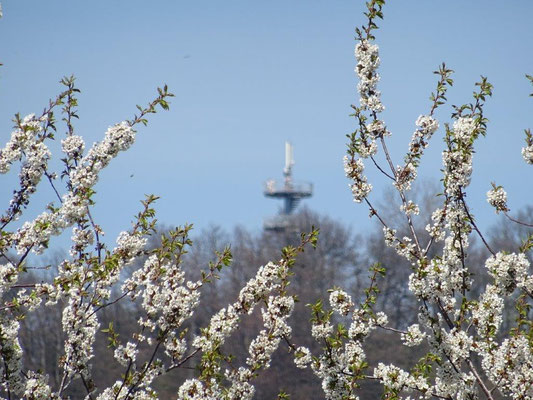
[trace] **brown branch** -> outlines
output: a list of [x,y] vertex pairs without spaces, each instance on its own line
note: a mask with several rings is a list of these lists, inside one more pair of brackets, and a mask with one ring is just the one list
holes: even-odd
[[474,375],[476,379],[476,380],[484,393],[489,400],[494,400],[490,391],[483,382],[483,381],[479,375],[472,362],[469,358],[468,360],[466,360],[469,367],[471,371]]

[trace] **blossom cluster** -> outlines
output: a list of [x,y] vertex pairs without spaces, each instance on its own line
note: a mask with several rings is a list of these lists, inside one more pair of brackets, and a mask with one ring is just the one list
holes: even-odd
[[353,303],[351,297],[343,290],[338,288],[330,292],[329,302],[333,312],[346,317],[351,311],[351,322],[348,330],[343,333],[344,328],[339,328],[336,332],[330,320],[331,314],[322,312],[320,307],[315,310],[316,316],[312,321],[312,336],[319,342],[327,344],[322,353],[314,357],[308,348],[301,346],[294,349],[294,361],[297,367],[303,369],[310,367],[316,376],[321,380],[323,389],[326,399],[348,399],[355,400],[359,397],[353,392],[353,388],[357,386],[356,382],[366,363],[366,356],[363,346],[365,340],[376,327],[385,327],[388,322],[387,316],[382,311],[373,316],[366,307],[353,309]]
[[416,377],[403,370],[402,369],[392,365],[386,365],[380,362],[374,370],[374,377],[380,380],[387,389],[386,390],[395,393],[403,392],[410,393],[416,390],[430,395],[429,386],[426,380],[422,377]]
[[79,293],[77,296],[73,294],[69,299],[68,305],[64,308],[62,319],[63,330],[67,336],[64,347],[65,349],[65,360],[63,366],[67,377],[71,377],[77,373],[86,378],[89,374],[88,368],[90,359],[94,357],[93,346],[96,337],[95,335],[100,326],[93,306],[81,304]]
[[225,377],[231,384],[227,390],[227,397],[231,399],[236,399],[251,400],[256,390],[250,382],[259,369],[265,369],[270,367],[271,358],[273,354],[279,346],[282,338],[289,339],[293,329],[286,323],[294,308],[294,300],[292,296],[279,295],[277,296],[269,296],[266,309],[261,310],[265,329],[261,330],[257,336],[253,339],[249,346],[249,356],[246,360],[247,367],[240,367],[235,370],[225,370]]
[[335,289],[330,294],[329,301],[334,311],[342,315],[348,315],[349,312],[353,305],[353,303],[350,295],[349,295],[344,291],[339,289]]
[[[127,122],[123,122],[108,129],[103,141],[97,143],[91,148],[86,156],[81,159],[78,166],[72,169],[69,176],[73,189],[62,197],[62,203],[60,207],[52,212],[45,211],[33,221],[28,221],[13,235],[12,240],[16,247],[19,254],[31,250],[38,254],[42,253],[47,247],[51,236],[58,235],[66,228],[84,219],[87,213],[88,198],[86,192],[97,182],[100,171],[109,164],[112,158],[116,157],[119,151],[125,150],[134,142],[135,132]],[[25,141],[31,140],[32,135],[27,135],[23,137]],[[38,128],[32,128],[32,132]]]
[[[19,127],[12,132],[10,140],[6,144],[0,151],[0,173],[5,174],[9,171],[12,164],[16,161],[20,161],[27,154],[30,164],[38,164],[38,162],[31,162],[32,161],[45,160],[49,158],[50,154],[48,150],[41,141],[38,136],[43,130],[43,123],[46,122],[46,117],[38,118],[33,114],[29,114],[23,118]],[[38,166],[37,170],[43,170],[42,166]]]
[[433,134],[437,131],[439,124],[436,119],[429,115],[420,115],[416,121],[416,126],[418,127],[413,134],[409,146],[409,151],[405,158],[405,164],[402,166],[398,166],[395,174],[396,178],[394,184],[399,190],[406,191],[411,189],[411,185],[417,176],[417,169],[424,150],[429,145],[429,141]]
[[85,143],[82,137],[77,135],[70,135],[62,141],[61,140],[62,150],[68,157],[73,158],[80,158],[83,154],[85,147]]
[[533,355],[531,351],[531,344],[525,336],[521,336],[512,337],[505,339],[500,346],[492,351],[487,351],[482,360],[482,365],[485,372],[492,382],[496,382],[503,393],[508,394],[513,398],[518,398],[529,399],[533,398],[533,366]]
[[503,188],[503,187],[494,185],[493,189],[489,190],[487,193],[487,202],[495,208],[496,212],[500,212],[500,211],[504,212],[508,211],[507,204],[507,194]]
[[499,288],[502,293],[511,294],[517,286],[519,288],[524,288],[529,291],[533,290],[533,277],[529,271],[530,263],[524,253],[515,253],[507,254],[504,252],[500,252],[495,255],[489,257],[486,261],[485,266],[495,281],[495,286]]
[[7,144],[0,151],[0,174],[4,174],[8,173],[13,163],[17,161],[23,161],[19,174],[19,190],[14,190],[14,194],[6,214],[0,218],[0,222],[8,223],[12,220],[18,219],[22,213],[22,208],[26,206],[29,202],[30,196],[35,192],[38,185],[47,169],[48,162],[51,157],[51,153],[44,142],[47,136],[43,134],[48,118],[47,113],[38,119],[34,114],[30,114],[18,121],[18,127],[12,132],[11,137]]
[[[86,189],[95,185],[98,179],[98,175],[101,170],[106,167],[113,158],[117,156],[119,152],[127,150],[133,143],[135,139],[135,132],[128,122],[124,121],[111,127],[106,131],[104,140],[93,145],[85,157],[81,160],[80,165],[71,172],[70,176],[70,180],[75,189]],[[69,139],[67,150],[73,153],[77,153],[81,148],[81,143],[73,139]]]
[[350,160],[347,155],[344,158],[344,170],[346,175],[353,183],[349,184],[353,196],[354,202],[359,203],[369,194],[372,189],[372,185],[367,182],[367,178],[363,175],[364,167],[363,161],[360,159],[354,160]]
[[367,40],[361,40],[357,45],[355,49],[355,55],[357,62],[355,70],[360,80],[358,85],[358,89],[360,97],[361,105],[364,109],[368,109],[374,112],[382,112],[384,108],[380,98],[381,93],[377,88],[377,84],[380,80],[380,76],[376,71],[380,64],[379,49],[377,45]]
[[397,231],[388,227],[383,227],[384,242],[387,246],[393,248],[401,256],[405,258],[410,261],[414,261],[416,258],[417,251],[415,242],[414,244],[409,236],[405,236],[400,240],[396,235]]
[[420,324],[414,324],[409,326],[406,333],[401,333],[401,338],[405,345],[410,347],[418,345],[424,340],[425,334],[420,329]]
[[530,131],[529,129],[525,131],[526,135],[526,146],[522,148],[521,152],[522,156],[526,163],[531,164],[533,164],[533,136]]
[[420,210],[418,205],[411,200],[410,200],[406,203],[408,204],[402,204],[399,209],[407,215],[418,215],[420,214]]
[[204,351],[209,351],[225,342],[226,338],[237,328],[240,314],[252,313],[255,307],[263,297],[272,291],[278,288],[281,282],[281,275],[285,269],[284,265],[280,265],[270,262],[264,266],[260,267],[255,277],[248,281],[246,285],[241,290],[237,301],[222,309],[212,317],[209,325],[202,335],[196,337],[193,342],[193,346],[201,348]]
[[529,164],[533,164],[533,145],[530,145],[523,148],[522,149],[522,155],[525,161]]
[[20,327],[20,323],[14,319],[6,316],[0,316],[0,355],[3,361],[0,365],[0,372],[3,378],[1,388],[7,391],[9,390],[17,394],[22,394],[25,386],[21,376],[22,368],[22,350],[18,338],[18,332]]
[[[211,375],[204,382],[195,379],[186,381],[180,388],[178,392],[178,399],[202,398],[222,398],[223,391],[227,397],[233,399],[252,399],[255,389],[250,382],[258,369],[269,367],[272,354],[278,347],[283,337],[290,337],[291,329],[286,322],[294,307],[294,298],[282,294],[265,297],[270,293],[280,290],[284,280],[288,275],[289,271],[286,262],[282,261],[276,264],[271,262],[259,268],[255,276],[241,289],[237,301],[221,309],[212,317],[208,326],[192,340],[192,346],[197,349],[208,354],[216,351],[238,327],[240,318],[243,314],[251,314],[260,301],[266,301],[267,307],[261,311],[265,329],[260,331],[258,335],[251,343],[249,347],[249,356],[246,361],[247,367],[242,366],[236,369],[225,370],[224,375],[231,385],[227,388],[211,384]],[[220,365],[206,357],[202,368],[218,373],[222,372]],[[199,392],[203,397],[195,397]]]
[[451,148],[443,152],[443,159],[445,174],[445,178],[446,194],[453,197],[459,197],[461,189],[469,185],[472,172],[472,147],[471,140],[474,134],[476,126],[472,117],[460,117],[454,122],[451,137]]

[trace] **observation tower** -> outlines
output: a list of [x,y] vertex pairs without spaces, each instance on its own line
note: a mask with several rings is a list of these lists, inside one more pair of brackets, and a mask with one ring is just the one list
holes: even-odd
[[269,198],[282,199],[284,203],[283,207],[277,215],[264,220],[264,229],[270,231],[284,231],[292,226],[292,214],[302,198],[312,197],[313,187],[312,183],[302,182],[295,182],[292,177],[292,169],[295,163],[293,157],[293,148],[291,143],[285,142],[285,167],[283,171],[284,178],[282,182],[270,179],[265,182],[264,191],[264,195]]

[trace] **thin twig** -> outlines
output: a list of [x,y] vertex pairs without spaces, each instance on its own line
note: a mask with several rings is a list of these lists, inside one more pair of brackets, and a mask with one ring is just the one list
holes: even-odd
[[518,220],[510,216],[507,211],[503,211],[504,215],[511,221],[524,226],[528,227],[533,228],[533,224],[529,224]]
[[387,177],[392,180],[395,181],[395,178],[382,169],[382,168],[377,162],[373,156],[370,156],[370,157],[377,169],[381,172]]
[[44,173],[45,175],[48,179],[60,203],[62,203],[63,202],[61,197],[53,182],[52,176],[46,171]]
[[494,400],[492,396],[491,391],[488,389],[479,375],[472,362],[470,359],[466,360],[466,361],[471,371],[474,375],[480,387],[487,397],[488,400]]

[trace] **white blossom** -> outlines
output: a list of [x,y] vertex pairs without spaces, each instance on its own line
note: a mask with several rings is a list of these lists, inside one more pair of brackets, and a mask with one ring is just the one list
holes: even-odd
[[329,301],[331,306],[333,310],[342,315],[347,315],[353,305],[353,303],[350,295],[349,295],[344,291],[339,289],[331,292],[329,297]]
[[65,352],[65,356],[64,369],[69,377],[79,373],[85,376],[89,373],[89,362],[94,356],[94,351],[93,344],[96,338],[96,333],[100,325],[93,307],[89,305],[81,304],[79,300],[81,297],[79,293],[73,293],[74,294],[69,300],[68,305],[64,308],[62,318],[63,331],[65,332],[66,338],[64,346]]
[[494,186],[493,188],[487,192],[487,202],[496,209],[496,212],[504,211],[502,212],[508,211],[507,204],[506,205],[507,199],[507,195],[503,187],[498,187]]
[[524,287],[528,288],[531,284],[531,278],[529,272],[529,268],[530,264],[524,253],[515,253],[507,254],[504,252],[499,252],[494,256],[490,256],[485,263],[485,266],[494,279],[497,287],[505,293],[509,294],[513,291],[515,287]]
[[360,159],[354,160],[350,160],[346,155],[344,158],[344,167],[345,173],[348,178],[354,182],[349,185],[353,195],[354,202],[359,203],[369,194],[372,189],[372,185],[367,182],[367,178],[363,175],[364,167],[363,161]]
[[309,349],[301,346],[297,348],[294,354],[294,361],[297,367],[301,369],[305,369],[312,361],[312,357],[311,353]]
[[312,328],[311,332],[312,336],[316,339],[323,339],[328,337],[332,334],[333,330],[333,325],[332,325],[327,321],[323,321],[325,322],[316,323],[312,324]]
[[206,399],[206,394],[204,386],[200,380],[194,379],[188,379],[181,385],[178,391],[178,400],[202,400]]
[[[426,135],[431,135],[435,132],[436,132],[439,127],[439,123],[438,122],[434,117],[427,115],[420,115],[417,120],[415,124],[419,127],[421,132]],[[427,146],[427,144],[424,145]]]
[[121,365],[126,366],[130,363],[134,363],[138,354],[138,350],[136,344],[132,342],[127,342],[126,346],[120,345],[115,349],[114,353],[114,357]]
[[80,158],[83,154],[83,152],[85,147],[85,143],[82,137],[77,135],[71,135],[61,141],[62,150],[68,157],[73,158]]
[[361,40],[356,44],[355,53],[357,64],[355,70],[360,80],[358,85],[358,89],[360,96],[360,102],[362,107],[378,113],[383,111],[385,108],[381,102],[380,97],[380,93],[377,89],[377,84],[380,78],[379,74],[376,72],[380,62],[378,46],[366,40]]
[[504,306],[504,300],[500,294],[501,291],[496,286],[488,284],[478,303],[472,312],[473,323],[477,326],[477,329],[480,336],[487,339],[498,332],[502,322],[502,313]]
[[422,342],[425,336],[425,333],[421,332],[420,327],[418,324],[414,324],[410,326],[409,326],[406,334],[402,333],[401,338],[405,345],[410,347],[418,345]]
[[406,203],[408,204],[403,204],[400,206],[400,210],[404,212],[407,215],[419,215],[420,211],[419,206],[412,201],[410,200]]
[[37,400],[48,400],[52,398],[51,394],[52,394],[51,388],[48,384],[48,376],[44,376],[41,374],[31,371],[26,381],[25,385],[25,389],[23,395],[27,398]]
[[7,389],[17,394],[21,394],[24,390],[24,383],[22,379],[22,349],[19,342],[18,333],[20,326],[19,322],[6,316],[0,316],[0,350],[3,360],[0,364],[0,372],[3,377],[0,388]]
[[533,164],[533,144],[532,144],[522,148],[521,153],[524,160],[529,164]]

